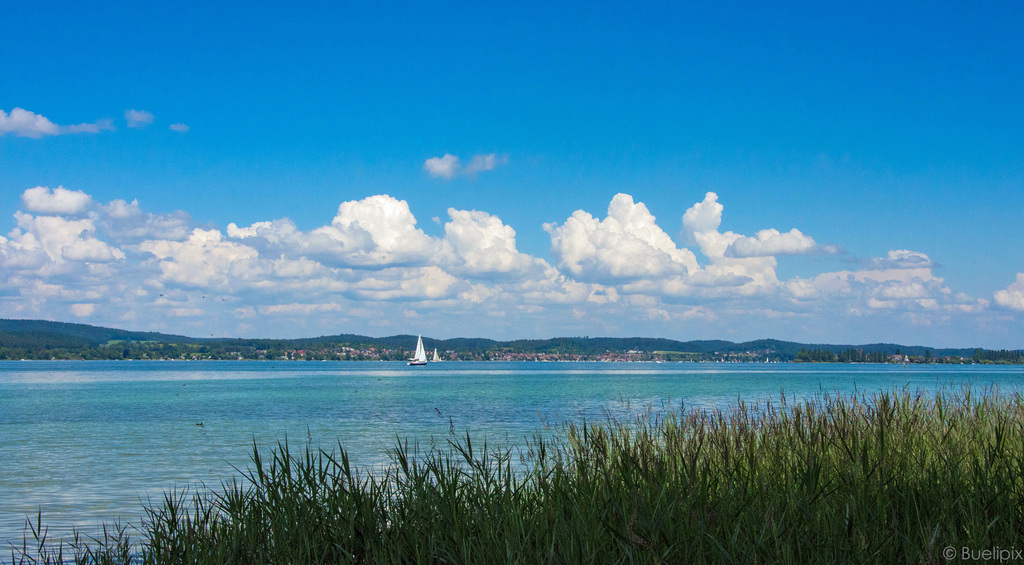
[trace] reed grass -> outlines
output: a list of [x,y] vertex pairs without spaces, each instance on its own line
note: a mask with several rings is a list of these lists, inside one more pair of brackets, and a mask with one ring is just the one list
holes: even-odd
[[15,563],[333,563],[946,563],[944,548],[1013,548],[1024,538],[1024,402],[1019,394],[967,388],[943,390],[933,395],[899,390],[871,395],[820,395],[811,399],[754,405],[738,401],[730,410],[679,410],[622,421],[609,416],[598,422],[562,425],[554,436],[539,434],[518,452],[475,443],[468,434],[422,454],[406,442],[396,441],[389,466],[374,475],[354,470],[342,446],[333,453],[305,448],[296,456],[286,442],[265,454],[254,445],[250,465],[239,478],[214,491],[169,493],[149,509],[135,541],[124,527],[112,528],[95,540],[49,543],[39,516],[22,546],[11,553]]

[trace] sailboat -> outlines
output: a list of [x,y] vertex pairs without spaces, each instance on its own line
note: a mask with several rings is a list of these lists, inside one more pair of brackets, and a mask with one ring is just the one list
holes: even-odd
[[433,356],[431,360],[433,362],[439,362],[440,360],[439,356],[438,355],[437,350],[438,349],[434,348]]
[[408,365],[413,366],[419,366],[427,364],[427,359],[425,351],[423,344],[421,335],[418,337],[416,351],[414,357],[409,360]]

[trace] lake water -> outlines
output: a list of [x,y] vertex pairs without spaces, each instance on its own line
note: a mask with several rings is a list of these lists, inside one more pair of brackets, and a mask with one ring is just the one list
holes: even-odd
[[750,403],[779,398],[781,390],[790,398],[806,398],[823,392],[874,392],[906,387],[930,391],[969,383],[979,388],[994,384],[1006,391],[1017,391],[1024,380],[1024,367],[857,365],[638,363],[441,363],[409,368],[403,363],[359,362],[29,362],[0,362],[0,547],[21,540],[26,518],[40,511],[53,537],[72,529],[94,533],[102,522],[138,522],[143,503],[173,489],[202,484],[215,487],[247,466],[254,442],[266,449],[287,438],[292,446],[344,447],[358,466],[371,470],[387,461],[387,451],[399,436],[426,446],[433,440],[444,443],[451,430],[505,446],[520,446],[548,423],[599,419],[607,412],[624,417],[645,408],[727,407],[740,398]]

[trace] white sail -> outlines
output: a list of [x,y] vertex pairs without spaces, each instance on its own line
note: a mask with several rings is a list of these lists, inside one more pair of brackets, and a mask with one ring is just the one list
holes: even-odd
[[438,355],[437,350],[435,347],[431,361],[435,362],[439,362],[440,360],[439,356]]
[[416,351],[414,357],[409,360],[409,365],[426,365],[427,359],[421,336],[418,336]]

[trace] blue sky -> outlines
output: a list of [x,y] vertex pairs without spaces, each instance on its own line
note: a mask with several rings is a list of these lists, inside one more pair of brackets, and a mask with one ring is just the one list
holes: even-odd
[[6,54],[0,82],[0,315],[207,335],[290,337],[338,333],[511,337],[574,335],[647,335],[680,339],[769,337],[812,342],[878,342],[1019,348],[1024,310],[1024,248],[1019,237],[1024,185],[1024,40],[1019,32],[1024,7],[1016,2],[823,5],[816,3],[529,4],[494,7],[468,3],[384,5],[208,3],[96,4],[41,2],[9,6],[0,27],[0,51]]

